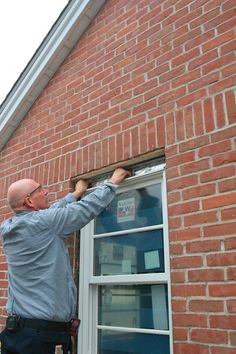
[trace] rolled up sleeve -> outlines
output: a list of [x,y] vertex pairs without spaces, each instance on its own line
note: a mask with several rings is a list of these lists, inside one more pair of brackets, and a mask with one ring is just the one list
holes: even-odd
[[106,184],[97,187],[95,191],[89,194],[80,200],[80,201],[68,203],[62,207],[51,208],[46,210],[45,213],[46,220],[45,221],[55,234],[64,237],[82,228],[102,212],[110,203],[113,199],[115,195],[116,185],[111,185]]

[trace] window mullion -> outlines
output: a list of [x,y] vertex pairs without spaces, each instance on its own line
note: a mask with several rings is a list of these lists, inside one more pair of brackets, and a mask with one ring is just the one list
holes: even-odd
[[95,284],[99,285],[112,283],[110,284],[147,284],[145,283],[154,284],[166,284],[168,281],[168,277],[165,273],[159,274],[154,274],[156,273],[152,274],[146,274],[138,275],[140,274],[129,275],[99,276],[92,276],[90,279],[90,284]]

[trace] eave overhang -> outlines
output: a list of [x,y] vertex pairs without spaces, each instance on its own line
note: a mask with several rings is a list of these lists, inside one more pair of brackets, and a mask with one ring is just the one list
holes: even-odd
[[42,91],[48,83],[61,64],[68,55],[88,26],[92,21],[106,0],[71,0],[60,15],[57,20],[20,76],[3,102],[0,108],[0,152],[5,145]]

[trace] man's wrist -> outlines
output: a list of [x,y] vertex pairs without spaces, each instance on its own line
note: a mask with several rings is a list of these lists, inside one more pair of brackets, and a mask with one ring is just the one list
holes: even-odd
[[116,189],[119,187],[117,186],[119,185],[115,184],[109,180],[107,181],[106,182],[105,180],[104,185],[108,186],[111,190],[116,191]]

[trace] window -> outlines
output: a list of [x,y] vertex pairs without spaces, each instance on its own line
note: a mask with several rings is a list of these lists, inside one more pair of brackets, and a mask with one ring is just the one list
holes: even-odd
[[78,352],[94,354],[172,354],[172,344],[170,302],[169,261],[166,196],[164,165],[155,165],[148,169],[144,169],[125,181],[118,189],[114,200],[98,217],[83,229],[81,233],[80,276],[79,314],[81,319],[81,326],[78,343]]

